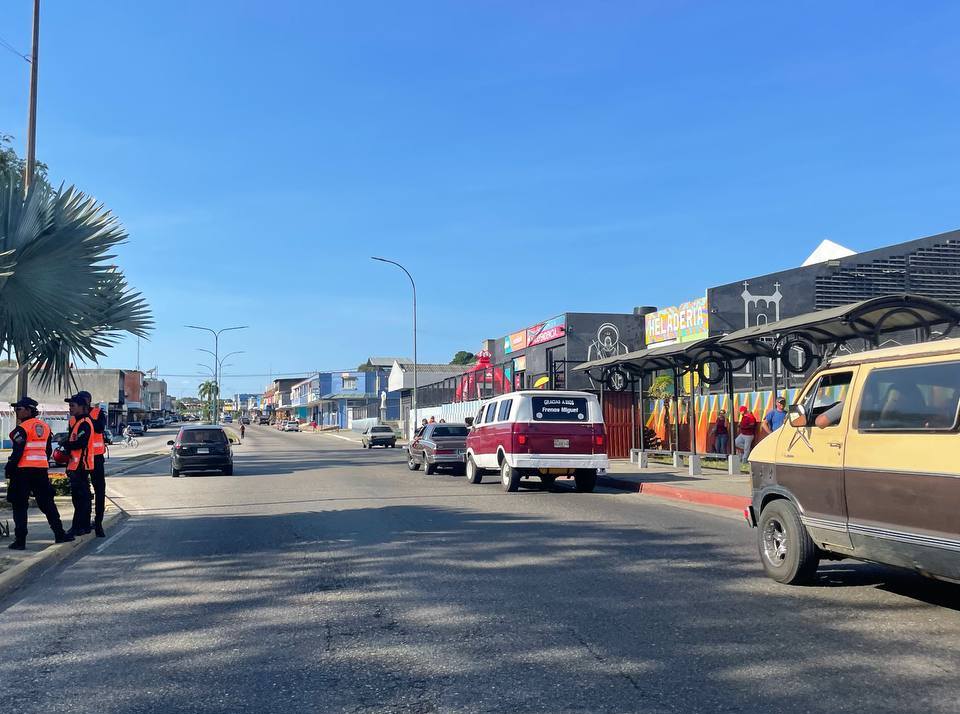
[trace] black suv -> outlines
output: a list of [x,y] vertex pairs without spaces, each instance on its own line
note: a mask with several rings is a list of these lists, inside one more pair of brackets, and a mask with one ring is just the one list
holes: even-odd
[[182,472],[218,470],[227,475],[233,475],[233,456],[229,440],[223,428],[218,425],[191,425],[181,427],[176,439],[166,442],[171,448],[171,475],[178,478]]

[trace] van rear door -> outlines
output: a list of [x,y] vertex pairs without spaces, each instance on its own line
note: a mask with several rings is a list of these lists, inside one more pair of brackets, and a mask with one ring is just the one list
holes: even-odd
[[[595,425],[591,422],[590,411],[590,401],[587,397],[569,396],[536,395],[530,397],[531,419],[530,423],[520,423],[515,426],[518,434],[526,434],[527,445],[519,445],[515,436],[515,450],[533,454],[593,454],[595,445]],[[602,434],[602,424],[597,426]],[[599,451],[605,451],[605,447],[599,447]]]

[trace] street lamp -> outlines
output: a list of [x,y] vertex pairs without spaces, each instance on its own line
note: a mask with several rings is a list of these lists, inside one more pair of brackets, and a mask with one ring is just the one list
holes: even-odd
[[[209,332],[214,335],[215,345],[215,350],[213,354],[215,367],[219,366],[220,362],[218,354],[219,352],[219,336],[224,332],[233,330],[248,329],[249,326],[236,326],[224,328],[217,330],[207,327],[202,326],[186,325],[185,328],[200,330]],[[215,369],[214,378],[215,389],[218,398],[220,393],[219,382],[219,376]]]
[[416,289],[415,281],[409,271],[399,263],[382,257],[371,257],[373,260],[391,264],[401,269],[407,276],[411,283],[413,291],[413,337],[414,383],[412,401],[412,410],[414,422],[414,427],[417,413],[417,400],[418,380],[417,369],[418,365],[417,360],[417,312]]

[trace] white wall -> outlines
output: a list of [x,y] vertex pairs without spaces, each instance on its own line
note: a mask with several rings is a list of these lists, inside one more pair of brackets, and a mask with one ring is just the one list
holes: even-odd
[[436,407],[430,407],[417,409],[415,415],[411,420],[413,423],[418,425],[423,418],[429,420],[432,415],[436,421],[443,419],[447,422],[463,422],[465,418],[475,416],[478,410],[480,405],[484,400],[473,400],[464,402],[446,404]]

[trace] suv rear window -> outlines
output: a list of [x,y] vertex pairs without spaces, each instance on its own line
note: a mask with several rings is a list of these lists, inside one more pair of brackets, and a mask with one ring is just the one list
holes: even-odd
[[390,427],[380,426],[372,427],[371,432],[382,433],[394,433]]
[[441,425],[435,427],[433,431],[433,436],[467,436],[469,430],[464,426],[453,426]]
[[189,429],[182,432],[180,436],[180,444],[223,444],[227,442],[226,436],[223,430],[217,429]]
[[575,422],[589,422],[588,400],[583,397],[547,397],[535,396],[530,398],[534,421]]
[[950,430],[956,426],[960,399],[960,362],[951,362],[882,369],[876,369],[868,375],[865,381],[857,429],[867,431],[905,431]]

